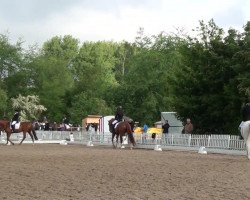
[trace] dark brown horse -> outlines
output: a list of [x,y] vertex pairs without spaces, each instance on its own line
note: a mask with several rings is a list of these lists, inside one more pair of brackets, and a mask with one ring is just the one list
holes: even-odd
[[[37,140],[38,140],[35,130],[31,122],[21,122],[20,125],[19,129],[15,130],[15,133],[23,132],[23,137],[20,143],[21,145],[23,141],[24,141],[26,137],[26,133],[28,133],[30,136],[34,145],[34,137],[36,141]],[[9,141],[13,146],[14,144],[10,139],[10,137],[12,133],[12,129],[10,127],[10,121],[6,120],[0,120],[0,129],[1,131],[5,131],[7,136],[7,145]]]
[[[118,140],[119,135],[120,137],[120,142],[122,145],[123,141],[123,136],[125,136],[127,132],[128,136],[128,137],[132,145],[134,146],[136,145],[133,135],[133,133],[130,123],[126,121],[120,122],[115,129],[113,129],[113,125],[112,122],[116,119],[112,119],[110,120],[109,121],[109,127],[110,131],[112,134],[112,143],[114,148],[118,147],[117,146]],[[114,143],[114,138],[116,135],[116,146]]]

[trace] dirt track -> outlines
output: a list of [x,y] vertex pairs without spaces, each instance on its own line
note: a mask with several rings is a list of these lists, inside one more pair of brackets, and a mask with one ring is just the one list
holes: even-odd
[[244,156],[234,156],[214,154],[205,155],[201,155],[195,152],[188,152],[168,151],[158,152],[151,150],[115,150],[105,147],[92,147],[88,148],[80,145],[76,146],[48,145],[43,144],[34,146],[26,144],[23,145],[7,146],[0,145],[0,199],[9,199],[14,200],[21,199],[25,200],[42,199],[46,200],[83,199],[145,199],[184,200],[189,199],[196,200],[211,200],[215,199],[222,200],[238,199],[243,200],[250,200],[250,161]]

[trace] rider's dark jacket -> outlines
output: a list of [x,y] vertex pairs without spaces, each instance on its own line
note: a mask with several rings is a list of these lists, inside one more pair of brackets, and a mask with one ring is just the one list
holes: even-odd
[[118,108],[115,115],[115,120],[120,121],[118,122],[122,121],[123,117],[124,113],[123,115],[123,110],[120,108]]
[[15,112],[14,117],[13,115],[12,121],[16,121],[18,124],[19,120],[19,112]]

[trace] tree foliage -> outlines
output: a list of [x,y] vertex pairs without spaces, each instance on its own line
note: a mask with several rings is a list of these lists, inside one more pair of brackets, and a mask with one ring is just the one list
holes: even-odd
[[25,96],[20,95],[16,98],[11,98],[13,110],[14,109],[22,110],[21,111],[20,120],[23,121],[30,121],[38,119],[40,115],[42,112],[47,110],[43,105],[39,104],[39,97],[35,95],[31,95]]
[[12,99],[20,98],[19,94],[25,97],[36,95],[47,109],[38,114],[27,114],[26,118],[33,119],[45,115],[52,121],[60,121],[64,115],[68,115],[72,123],[80,123],[83,117],[89,114],[112,115],[116,106],[123,105],[126,115],[142,123],[152,124],[160,119],[160,111],[176,111],[181,121],[190,116],[194,124],[196,133],[203,133],[236,134],[240,118],[240,110],[243,100],[250,95],[249,69],[250,65],[250,21],[245,24],[243,33],[231,28],[226,32],[211,19],[208,23],[201,21],[198,27],[194,29],[193,37],[179,32],[172,34],[162,32],[156,35],[146,37],[142,28],[138,31],[138,35],[133,43],[125,41],[119,43],[110,41],[89,42],[85,41],[81,44],[79,40],[69,35],[63,36],[56,36],[45,42],[41,49],[34,47],[26,51],[21,47],[23,42],[19,41],[15,44],[11,44],[7,35],[0,34],[0,113],[9,117],[12,113]]

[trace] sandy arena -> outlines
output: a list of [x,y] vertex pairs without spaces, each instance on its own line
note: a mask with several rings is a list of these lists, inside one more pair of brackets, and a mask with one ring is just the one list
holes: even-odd
[[16,200],[20,199],[27,200],[41,199],[42,200],[52,200],[101,199],[105,200],[110,199],[127,199],[178,200],[236,200],[234,199],[246,200],[250,200],[250,162],[246,156],[235,156],[216,154],[202,155],[195,152],[166,151],[160,152],[149,150],[115,150],[110,147],[88,147],[80,145],[59,145],[37,144],[33,146],[29,144],[9,146],[0,145],[0,150],[1,154],[0,159],[0,199]]

